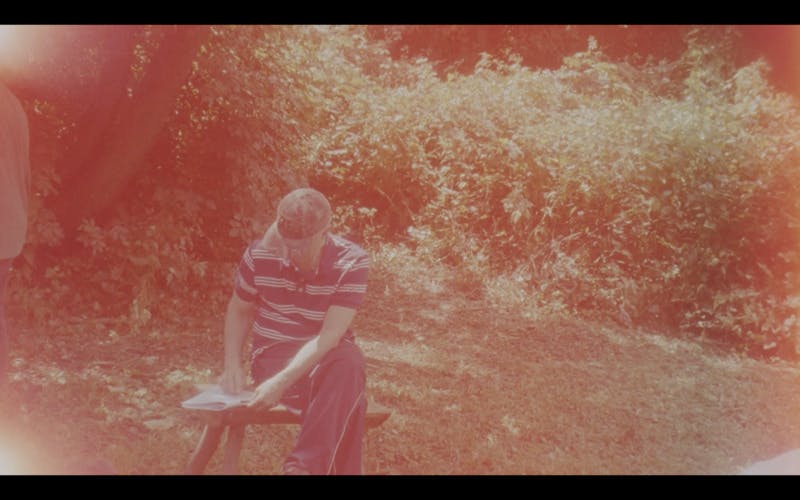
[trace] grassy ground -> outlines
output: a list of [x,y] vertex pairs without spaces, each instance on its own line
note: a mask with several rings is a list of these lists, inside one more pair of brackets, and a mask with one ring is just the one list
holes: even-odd
[[[356,324],[360,344],[368,358],[369,397],[395,410],[383,427],[367,432],[364,469],[373,474],[731,474],[748,464],[800,446],[800,367],[784,362],[766,362],[742,358],[709,345],[609,325],[559,318],[524,319],[513,311],[501,311],[445,282],[435,286],[413,286],[400,280],[376,275]],[[199,436],[200,425],[178,405],[194,392],[193,384],[213,380],[221,367],[222,306],[213,301],[204,318],[154,322],[138,330],[112,320],[85,319],[46,325],[18,325],[12,350],[13,368],[8,399],[18,411],[5,410],[0,420],[0,461],[17,473],[52,474],[83,472],[99,457],[107,458],[121,474],[180,474]],[[250,428],[240,462],[243,474],[276,474],[291,447],[296,427]],[[208,473],[221,471],[220,451],[209,464]]]

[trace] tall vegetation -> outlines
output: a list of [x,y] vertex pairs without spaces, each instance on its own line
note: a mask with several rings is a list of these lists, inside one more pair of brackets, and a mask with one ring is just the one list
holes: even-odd
[[[307,182],[326,192],[337,209],[336,226],[375,251],[381,246],[412,252],[417,260],[449,266],[458,283],[518,312],[588,315],[714,338],[754,354],[794,356],[800,348],[798,333],[798,153],[800,117],[797,100],[770,85],[766,62],[742,63],[735,58],[733,30],[687,29],[674,56],[622,58],[588,36],[579,50],[558,54],[569,43],[551,43],[558,65],[535,67],[520,31],[491,42],[506,47],[494,55],[475,51],[474,64],[449,66],[396,47],[397,40],[371,27],[249,26],[212,28],[179,46],[188,59],[166,49],[180,42],[160,27],[135,27],[119,44],[130,44],[135,63],[124,65],[124,73],[96,70],[97,84],[110,77],[125,84],[121,99],[141,99],[145,106],[151,93],[137,94],[138,82],[146,82],[161,53],[190,63],[185,80],[176,90],[161,125],[110,207],[85,209],[74,230],[61,222],[66,199],[81,188],[60,183],[65,171],[58,163],[83,136],[77,108],[46,94],[26,99],[35,127],[34,181],[37,193],[31,238],[20,274],[26,286],[16,288],[16,299],[27,304],[68,304],[75,311],[128,315],[136,326],[146,325],[153,314],[174,314],[176,304],[193,305],[224,296],[241,245],[264,229],[282,192]],[[82,172],[116,168],[109,162],[82,163]],[[103,55],[105,37],[86,53]],[[56,312],[30,306],[40,320]],[[143,140],[121,128],[117,139]]]

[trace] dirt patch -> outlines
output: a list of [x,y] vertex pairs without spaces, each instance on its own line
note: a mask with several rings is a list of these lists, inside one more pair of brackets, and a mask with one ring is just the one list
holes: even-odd
[[[800,446],[800,368],[787,362],[768,363],[726,354],[713,346],[612,325],[559,318],[530,318],[495,309],[473,295],[427,290],[402,291],[386,285],[368,299],[354,326],[368,361],[369,397],[395,410],[383,427],[367,432],[364,465],[369,474],[731,474],[750,463]],[[210,381],[221,369],[221,311],[209,311],[194,324],[162,321],[158,329],[131,331],[124,323],[76,324],[44,334],[33,325],[22,325],[14,339],[10,400],[1,422],[7,436],[4,446],[26,473],[68,473],[74,461],[92,463],[105,458],[122,474],[180,474],[199,436],[199,424],[179,408],[180,401],[191,395],[194,383]],[[244,474],[279,474],[281,461],[291,447],[296,428],[249,429],[241,466]],[[220,471],[220,455],[210,463],[208,472]]]

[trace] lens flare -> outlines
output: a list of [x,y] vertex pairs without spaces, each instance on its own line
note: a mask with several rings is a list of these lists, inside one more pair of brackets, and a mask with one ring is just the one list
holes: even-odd
[[23,58],[20,50],[23,43],[21,35],[21,30],[19,26],[11,25],[0,25],[0,66],[11,67],[17,66]]
[[80,31],[69,26],[27,25],[0,25],[0,69],[8,76],[15,78],[30,78],[35,79],[44,76],[47,68],[38,68],[38,66],[47,65],[48,61],[64,56],[62,46],[69,46],[67,35]]
[[13,475],[20,474],[21,471],[14,457],[12,450],[2,447],[0,450],[0,475]]
[[3,427],[0,431],[0,476],[9,475],[28,475],[34,473],[32,457],[30,453],[32,450],[28,435],[15,427],[8,427],[4,421],[0,426]]
[[13,37],[15,26],[11,25],[0,25],[0,47],[4,47],[9,41]]

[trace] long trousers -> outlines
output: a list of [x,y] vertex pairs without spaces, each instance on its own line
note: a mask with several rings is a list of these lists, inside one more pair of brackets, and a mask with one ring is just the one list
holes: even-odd
[[[300,413],[302,424],[294,448],[283,464],[284,473],[296,473],[301,472],[318,475],[338,474],[357,475],[362,473],[362,445],[367,402],[365,392],[366,382],[364,357],[361,351],[352,340],[341,340],[336,347],[330,350],[316,366],[284,393],[280,403]],[[252,375],[257,384],[283,369],[301,346],[295,344],[286,343],[273,346],[257,354],[252,364]]]

